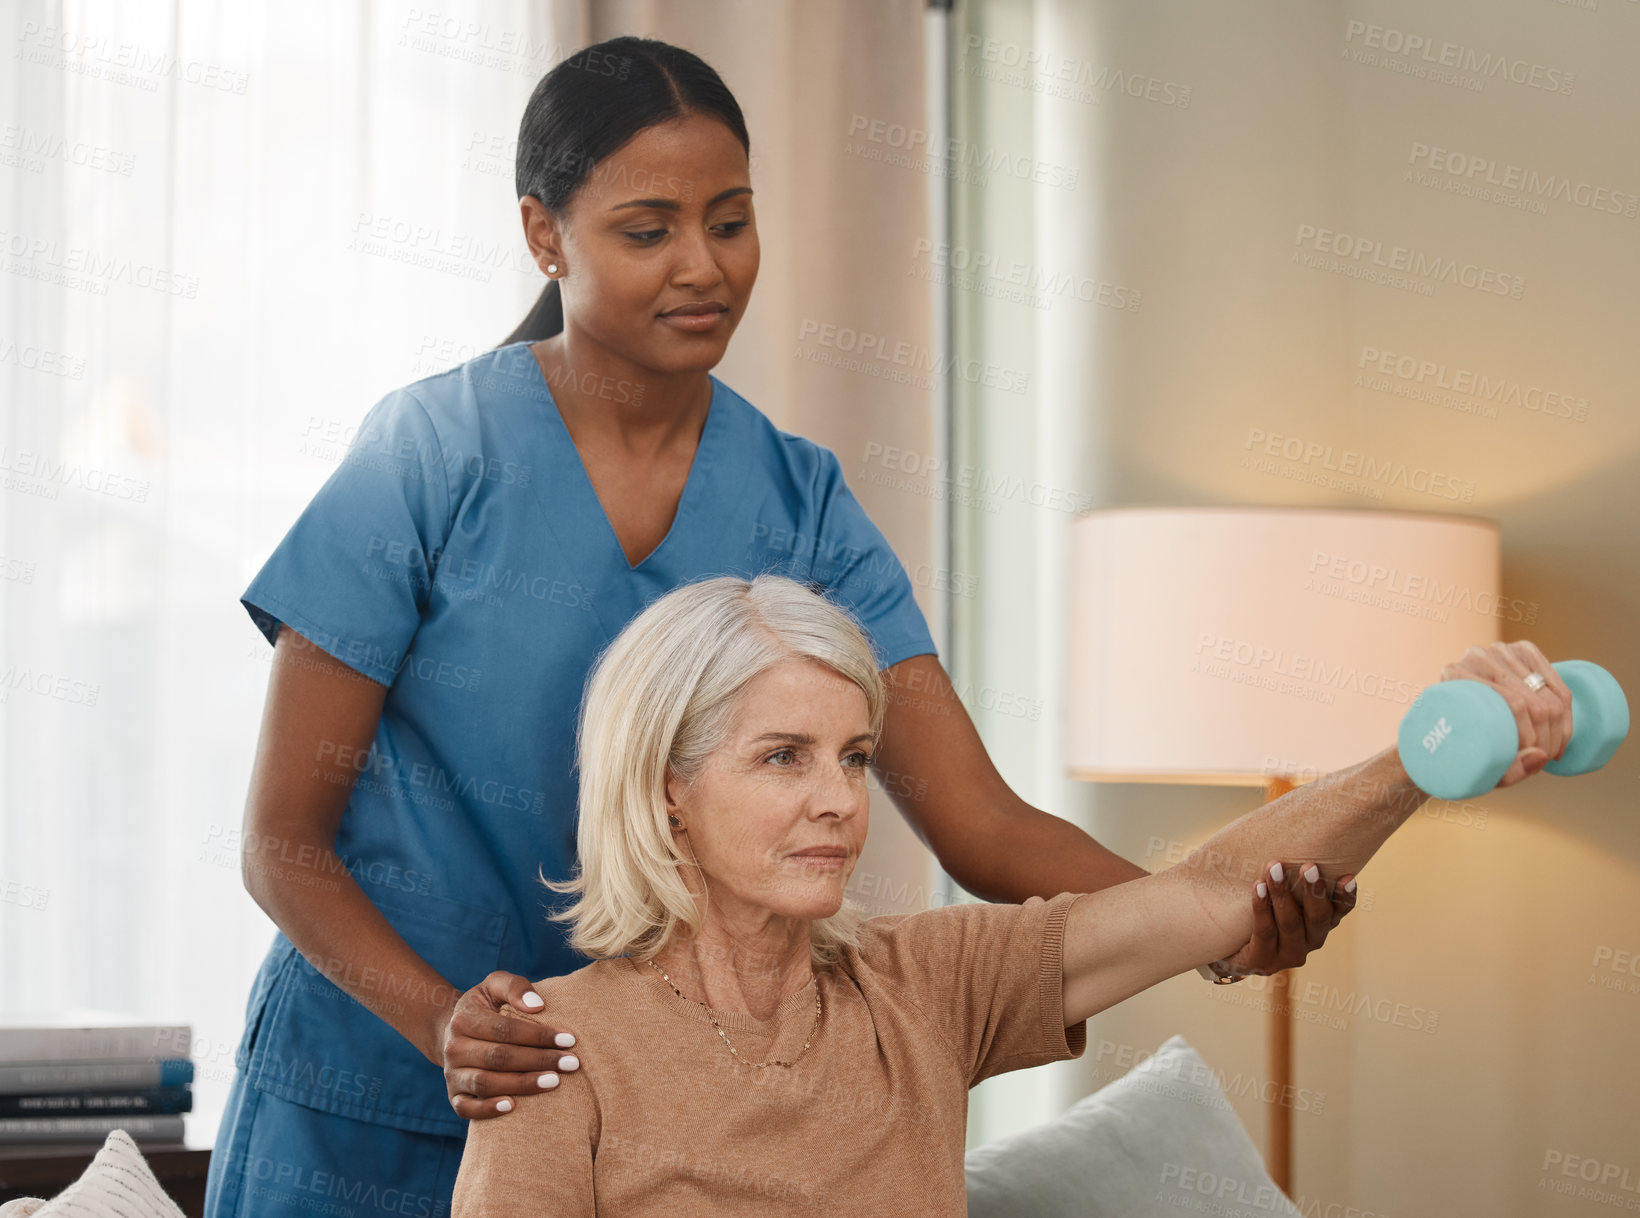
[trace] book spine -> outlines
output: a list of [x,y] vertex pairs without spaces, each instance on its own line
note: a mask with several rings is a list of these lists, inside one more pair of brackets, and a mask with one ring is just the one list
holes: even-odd
[[0,1117],[0,1144],[54,1142],[102,1141],[111,1130],[123,1129],[135,1140],[160,1141],[182,1141],[184,1133],[184,1117],[180,1115],[101,1115],[97,1116],[31,1117]]
[[140,1061],[75,1063],[0,1064],[0,1095],[28,1095],[93,1090],[101,1092],[143,1090],[155,1087],[183,1086],[191,1083],[194,1075],[194,1063],[186,1058],[154,1062]]
[[189,1112],[192,1108],[192,1091],[188,1086],[158,1087],[135,1091],[105,1093],[76,1091],[33,1095],[0,1095],[0,1117],[23,1116],[164,1114]]
[[191,1027],[187,1025],[144,1025],[120,1027],[0,1027],[0,1062],[11,1064],[43,1062],[92,1061],[115,1059],[155,1061],[189,1056],[191,1048]]

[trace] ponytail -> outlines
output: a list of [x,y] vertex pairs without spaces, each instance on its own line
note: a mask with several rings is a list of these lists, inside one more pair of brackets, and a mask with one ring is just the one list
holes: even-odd
[[561,296],[558,279],[549,279],[529,313],[500,345],[504,346],[526,341],[534,343],[562,332],[564,325]]

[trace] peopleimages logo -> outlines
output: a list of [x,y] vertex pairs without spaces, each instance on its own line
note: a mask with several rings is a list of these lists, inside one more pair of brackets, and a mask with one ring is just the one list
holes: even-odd
[[970,33],[966,38],[958,69],[986,79],[1088,104],[1099,102],[1103,93],[1113,92],[1162,105],[1184,109],[1190,106],[1193,86],[1137,72],[1103,65],[1045,50]]
[[1431,66],[1469,75],[1482,81],[1501,79],[1543,91],[1571,95],[1575,82],[1575,73],[1564,69],[1421,34],[1351,19],[1346,24],[1346,44],[1375,50],[1412,60],[1427,69]]
[[1045,186],[1074,190],[1079,178],[1079,168],[991,147],[983,147],[957,137],[935,138],[926,130],[855,113],[851,117],[845,151],[887,150],[905,157],[909,167],[924,167],[920,157],[932,158],[932,165],[1001,174]]
[[1484,589],[1479,592],[1462,583],[1444,582],[1436,576],[1410,571],[1352,556],[1314,550],[1309,561],[1306,590],[1327,591],[1327,580],[1353,585],[1365,592],[1375,592],[1416,601],[1427,601],[1444,608],[1456,608],[1528,625],[1536,624],[1540,607],[1537,602],[1524,602],[1518,598],[1502,596]]
[[45,237],[0,228],[0,254],[8,260],[0,268],[10,273],[61,285],[73,289],[85,289],[106,296],[108,283],[121,283],[191,300],[198,297],[200,281],[198,277],[148,262],[137,262],[120,254],[106,254],[86,247],[60,244],[55,237]]
[[1418,385],[1441,389],[1500,405],[1516,406],[1528,412],[1564,419],[1586,422],[1589,412],[1589,399],[1558,391],[1554,391],[1512,377],[1488,374],[1430,359],[1363,346],[1359,355],[1357,384],[1363,384],[1363,374],[1376,373]]
[[[1151,1052],[1122,1043],[1100,1040],[1090,1051],[1096,1076],[1130,1074],[1134,1086],[1203,1106],[1229,1110],[1228,1099],[1251,1095],[1267,1104],[1279,1104],[1295,1111],[1321,1115],[1325,1105],[1325,1093],[1239,1072],[1232,1076],[1198,1059],[1193,1062],[1177,1057],[1161,1059]],[[1209,1089],[1214,1082],[1218,1083],[1219,1095]],[[1166,1086],[1168,1081],[1179,1083],[1180,1087]]]
[[1025,393],[1029,388],[1030,372],[976,359],[964,359],[952,354],[941,354],[919,343],[805,317],[799,326],[798,339],[797,357],[893,380],[931,385],[930,376],[953,377],[1004,392]]
[[1561,1149],[1546,1148],[1541,1170],[1544,1174],[1539,1186],[1553,1192],[1619,1208],[1634,1209],[1640,1201],[1640,1170],[1629,1165],[1611,1162]]
[[[1455,189],[1461,185],[1490,188],[1505,195],[1514,194],[1536,201],[1556,201],[1591,210],[1635,218],[1640,195],[1552,173],[1543,173],[1527,167],[1415,141],[1411,146],[1408,158],[1407,180],[1418,180],[1413,176],[1418,170],[1447,176],[1447,189]],[[1507,202],[1507,198],[1482,195],[1494,201]]]
[[[1386,246],[1382,241],[1301,222],[1296,231],[1292,260],[1317,269],[1340,271],[1353,277],[1375,280],[1382,276],[1407,275],[1419,280],[1447,283],[1516,299],[1522,296],[1525,278],[1489,267],[1397,245]],[[1337,265],[1329,265],[1321,255],[1339,260]]]
[[1592,970],[1587,979],[1588,984],[1604,990],[1630,994],[1640,994],[1640,952],[1616,948],[1608,945],[1599,945],[1594,952]]
[[1295,436],[1266,432],[1263,428],[1249,427],[1241,466],[1264,472],[1277,472],[1269,467],[1274,463],[1258,457],[1254,447],[1267,458],[1279,458],[1305,466],[1318,462],[1322,470],[1340,473],[1349,479],[1359,479],[1375,491],[1380,486],[1399,486],[1412,491],[1469,502],[1475,497],[1474,480],[1462,479],[1393,459],[1380,460],[1358,450],[1346,449],[1336,452],[1332,445]]
[[35,20],[23,21],[13,58],[135,88],[145,92],[156,92],[159,81],[167,79],[243,96],[248,90],[248,74],[197,60],[183,60],[164,50],[81,30],[41,25]]
[[914,275],[916,264],[925,258],[934,274],[920,277],[953,282],[960,287],[977,289],[988,295],[1002,294],[1007,289],[1019,289],[1018,298],[1024,303],[1048,303],[1048,297],[1074,298],[1079,301],[1128,312],[1140,311],[1142,292],[1068,269],[1046,267],[1032,262],[919,238],[913,247]]
[[[1232,664],[1245,673],[1254,673],[1271,678],[1273,689],[1283,677],[1323,687],[1320,691],[1302,691],[1298,688],[1276,688],[1274,692],[1286,692],[1331,705],[1332,699],[1318,694],[1342,692],[1409,705],[1419,693],[1419,686],[1412,682],[1339,663],[1330,664],[1324,659],[1288,652],[1284,648],[1200,632],[1191,670],[1209,676],[1223,676]],[[1239,684],[1262,685],[1259,680],[1246,679],[1235,681]]]
[[[927,479],[927,485],[953,487],[973,493],[977,500],[976,506],[1011,501],[1073,514],[1086,511],[1094,505],[1094,496],[1053,486],[1037,480],[1027,482],[1017,474],[993,471],[966,463],[954,464],[945,458],[868,440],[862,459],[864,463],[881,465],[885,469]],[[878,486],[883,484],[867,473],[867,478]]]
[[129,177],[133,174],[136,161],[134,154],[120,152],[101,145],[78,141],[70,142],[60,134],[42,132],[23,125],[10,124],[0,129],[0,163],[9,166],[18,165],[31,172],[42,172],[46,161],[61,161],[94,170]]

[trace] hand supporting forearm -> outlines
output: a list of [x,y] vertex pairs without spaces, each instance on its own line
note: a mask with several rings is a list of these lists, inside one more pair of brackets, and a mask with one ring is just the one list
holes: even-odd
[[1393,747],[1356,766],[1332,773],[1236,819],[1174,867],[1125,885],[1081,897],[1072,905],[1065,936],[1065,1019],[1068,1026],[1162,980],[1237,950],[1253,932],[1252,888],[1272,860],[1313,860],[1327,881],[1358,870],[1427,797],[1407,776]]
[[1358,872],[1390,835],[1429,798],[1408,777],[1393,747],[1355,766],[1328,774],[1248,813],[1217,832],[1184,860],[1154,877],[1159,887],[1166,885],[1182,901],[1187,892],[1203,917],[1180,941],[1193,955],[1184,968],[1215,959],[1245,943],[1253,928],[1249,890],[1273,859],[1301,859],[1318,865],[1324,882]]

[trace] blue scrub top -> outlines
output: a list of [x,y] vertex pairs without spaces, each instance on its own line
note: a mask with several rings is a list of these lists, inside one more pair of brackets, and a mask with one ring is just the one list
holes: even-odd
[[[599,653],[645,605],[678,585],[714,575],[774,571],[817,584],[863,624],[884,668],[935,648],[904,568],[848,488],[832,451],[784,431],[717,378],[696,453],[669,533],[637,566],[627,563],[528,343],[520,341],[389,393],[369,411],[346,455],[250,584],[241,601],[271,643],[283,622],[365,676],[389,686],[372,748],[361,755],[316,757],[351,765],[358,775],[336,838],[335,851],[399,935],[459,992],[498,968],[536,978],[569,972],[587,962],[566,946],[567,927],[545,916],[564,901],[536,878],[567,879],[575,862],[577,780],[572,768],[575,725],[586,674]],[[449,1106],[443,1074],[392,1028],[308,963],[280,932],[255,979],[237,1061],[250,1085],[313,1108],[418,1132],[463,1135],[466,1123]],[[276,843],[259,857],[277,867]]]

